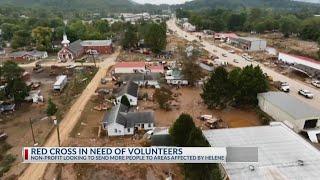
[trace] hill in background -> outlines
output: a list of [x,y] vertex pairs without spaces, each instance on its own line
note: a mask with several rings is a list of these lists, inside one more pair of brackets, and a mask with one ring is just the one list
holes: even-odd
[[312,9],[319,10],[320,8],[320,4],[318,5],[303,2],[299,2],[290,0],[193,0],[195,1],[188,2],[182,5],[181,5],[177,7],[181,7],[189,9],[197,10],[216,8],[224,8],[236,10],[236,9],[249,8],[265,8],[278,9],[293,10],[308,9]]

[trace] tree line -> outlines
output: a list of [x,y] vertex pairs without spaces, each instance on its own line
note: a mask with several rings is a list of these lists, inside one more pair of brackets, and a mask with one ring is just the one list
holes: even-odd
[[284,12],[276,11],[269,9],[265,9],[253,8],[251,9],[246,9],[239,11],[235,11],[223,9],[214,9],[200,12],[177,9],[176,14],[178,18],[189,18],[190,23],[194,24],[198,30],[209,29],[217,32],[226,31],[254,31],[258,33],[261,33],[269,31],[279,31],[283,33],[286,38],[293,34],[296,34],[303,39],[317,41],[320,37],[320,18],[315,16],[311,13],[307,11],[303,12],[289,13],[285,11]]
[[72,20],[65,26],[62,18],[58,17],[55,17],[46,19],[38,18],[26,18],[10,19],[0,18],[1,23],[0,28],[2,31],[2,38],[3,40],[11,43],[11,47],[14,49],[24,48],[25,49],[33,49],[34,47],[38,50],[55,51],[54,44],[61,42],[64,31],[67,33],[68,37],[71,42],[80,39],[84,40],[91,39],[95,40],[112,38],[119,29],[119,25],[115,23],[114,28],[110,26],[107,21],[101,20],[96,20],[86,23],[80,20]]

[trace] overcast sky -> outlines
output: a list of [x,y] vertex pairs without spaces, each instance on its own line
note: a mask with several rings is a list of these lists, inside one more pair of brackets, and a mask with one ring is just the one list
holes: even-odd
[[191,1],[189,0],[132,0],[134,1],[142,4],[146,3],[155,4],[179,4],[183,3],[187,1]]

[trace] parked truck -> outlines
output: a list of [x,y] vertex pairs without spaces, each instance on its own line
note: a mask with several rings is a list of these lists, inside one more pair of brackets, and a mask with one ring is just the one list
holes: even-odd
[[61,76],[57,76],[56,81],[53,86],[53,90],[56,91],[57,91],[61,92],[67,83],[67,76],[65,75],[59,75]]
[[275,82],[274,83],[276,87],[277,88],[281,91],[288,93],[290,92],[290,87],[288,83],[286,82],[277,81]]

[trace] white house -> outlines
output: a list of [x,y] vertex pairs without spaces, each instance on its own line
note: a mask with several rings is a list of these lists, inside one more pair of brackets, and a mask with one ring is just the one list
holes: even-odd
[[109,136],[116,136],[133,135],[136,131],[143,130],[150,130],[154,128],[154,116],[153,112],[129,112],[129,108],[124,105],[120,104],[119,104],[115,106],[110,110],[110,111],[105,114],[103,121],[103,126]]
[[139,85],[133,82],[134,81],[130,81],[126,83],[116,95],[116,100],[118,104],[120,103],[123,96],[125,96],[127,97],[129,101],[131,106],[137,106],[138,100],[138,93]]
[[283,122],[297,132],[303,131],[307,131],[311,129],[318,128],[320,127],[320,110],[314,108],[306,103],[299,100],[292,96],[282,92],[268,92],[266,93],[262,93],[258,94],[259,105],[260,109],[277,121]]
[[190,22],[184,22],[186,23],[182,23],[184,24],[182,25],[184,30],[189,32],[193,32],[196,31],[196,27],[189,23]]
[[178,85],[188,85],[188,80],[184,79],[184,78],[180,70],[176,69],[172,70],[168,70],[166,73],[165,77],[167,84]]
[[144,73],[146,71],[145,62],[119,62],[117,63],[116,63],[114,71],[116,73]]
[[140,73],[136,73],[134,74],[119,74],[117,75],[117,79],[118,79],[122,82],[127,82],[132,81],[140,86],[152,86],[156,88],[160,87],[159,80],[161,78],[161,74],[159,73],[146,73],[144,74]]
[[[227,162],[221,164],[220,169],[222,172],[222,179],[251,180],[273,180],[277,179],[296,180],[301,179],[315,180],[319,179],[320,161],[320,151],[308,142],[302,137],[294,132],[284,124],[279,122],[274,122],[267,126],[261,126],[238,128],[233,128],[210,130],[203,131],[204,136],[212,147],[227,147]],[[258,155],[258,162],[248,162],[248,159]],[[257,147],[255,153],[248,153],[248,147]],[[236,163],[233,161],[239,161],[239,159],[243,159],[241,163]]]

